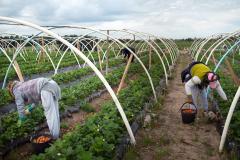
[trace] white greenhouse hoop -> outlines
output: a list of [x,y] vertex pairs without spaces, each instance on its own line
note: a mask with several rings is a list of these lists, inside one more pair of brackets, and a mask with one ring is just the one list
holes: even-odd
[[90,66],[100,79],[103,83],[110,94],[117,107],[118,110],[123,120],[128,132],[131,139],[131,143],[135,145],[136,141],[131,128],[128,121],[126,116],[123,110],[119,101],[111,87],[108,83],[104,77],[101,73],[89,59],[81,52],[71,44],[67,41],[61,37],[54,33],[44,28],[34,24],[25,21],[19,20],[13,18],[5,17],[0,16],[0,20],[7,21],[8,21],[25,25],[30,27],[41,31],[52,36],[53,37],[57,39],[63,43],[68,46],[80,56],[83,60],[87,62],[89,66]]

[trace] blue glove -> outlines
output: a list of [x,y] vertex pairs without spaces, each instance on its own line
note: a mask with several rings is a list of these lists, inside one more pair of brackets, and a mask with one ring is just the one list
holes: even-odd
[[19,116],[19,117],[17,124],[19,128],[26,120],[26,116]]

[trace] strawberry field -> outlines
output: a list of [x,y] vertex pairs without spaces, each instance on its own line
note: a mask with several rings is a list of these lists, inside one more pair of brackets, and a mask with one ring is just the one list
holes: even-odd
[[[167,81],[175,62],[178,54],[178,49],[172,40],[164,39],[159,40],[157,36],[150,39],[138,33],[122,31],[113,31],[112,35],[97,31],[96,32],[83,35],[63,36],[70,44],[68,44],[54,35],[48,36],[44,34],[26,37],[19,35],[12,36],[4,35],[0,36],[0,61],[1,65],[0,70],[0,84],[2,88],[0,92],[0,153],[3,159],[17,159],[20,157],[26,159],[111,159],[118,156],[118,149],[125,137],[126,145],[135,143],[134,137],[128,137],[130,131],[126,129],[127,122],[122,120],[123,114],[125,115],[130,126],[136,121],[136,118],[145,107],[149,107],[157,102],[158,97],[161,92],[166,86]],[[59,106],[61,122],[61,137],[55,141],[41,154],[36,154],[31,146],[30,141],[31,136],[36,134],[48,132],[48,128],[42,107],[40,103],[27,118],[25,122],[20,126],[17,124],[18,116],[14,99],[9,93],[6,87],[7,83],[12,80],[22,80],[26,81],[38,77],[48,77],[57,82],[61,89],[62,96],[59,102]],[[135,48],[133,63],[128,63],[128,59],[123,57],[121,49],[131,46]],[[112,98],[119,87],[121,80],[125,83],[116,97],[123,110],[122,114],[116,106],[116,99]],[[108,84],[114,92],[109,94]],[[99,78],[99,73],[103,76],[106,82]],[[85,29],[74,27],[79,32]],[[62,27],[67,32],[70,27]],[[90,61],[86,61],[83,57],[87,58]],[[122,80],[123,75],[127,77]],[[78,54],[74,49],[78,50]],[[128,69],[127,64],[130,64]]]
[[[194,53],[195,51],[195,57],[199,54],[198,58],[204,61],[208,62],[213,71],[217,69],[217,73],[221,76],[220,82],[227,96],[228,100],[224,101],[220,98],[216,92],[209,92],[211,100],[213,96],[213,102],[218,109],[221,117],[216,124],[216,128],[221,136],[222,136],[225,123],[230,110],[230,107],[232,103],[239,86],[239,65],[240,61],[239,56],[239,49],[238,40],[233,37],[227,35],[227,36],[210,40],[205,39],[205,45],[203,45],[203,39],[202,44],[199,41],[198,48],[193,49],[193,44],[192,47]],[[240,147],[239,135],[240,137],[239,122],[240,113],[239,106],[239,99],[236,103],[235,109],[231,118],[231,121],[228,129],[226,141],[224,144],[226,150],[229,154],[229,159],[239,159],[240,156],[239,151]],[[232,38],[234,40],[228,40]],[[203,50],[198,50],[200,48]]]
[[[121,30],[111,29],[105,30],[75,25],[41,26],[21,20],[5,17],[0,17],[0,25],[10,28],[7,33],[1,32],[0,38],[0,159],[29,159],[33,160],[76,159],[90,160],[117,159],[174,159],[178,158],[187,159],[240,159],[240,153],[240,115],[238,90],[240,83],[239,77],[240,49],[239,32],[212,35],[206,38],[170,39],[159,37],[151,34],[125,29]],[[61,87],[61,97],[59,101],[60,125],[60,137],[56,140],[52,140],[49,146],[45,146],[41,154],[36,151],[33,144],[32,137],[49,133],[44,110],[40,102],[22,124],[18,125],[19,117],[14,97],[12,97],[7,89],[7,84],[11,81],[16,80],[24,82],[39,77],[51,78]],[[184,102],[186,97],[183,84],[180,80],[181,71],[192,61],[201,61],[209,67],[220,76],[219,81],[228,99],[223,101],[218,93],[213,90],[208,89],[208,97],[209,111],[212,111],[215,117],[206,121],[200,117],[196,117],[194,122],[187,125],[182,123],[179,108]],[[24,34],[15,34],[15,29],[24,32],[26,28],[30,29]],[[38,142],[44,142],[47,138],[43,136]],[[189,145],[194,149],[189,151]],[[128,54],[123,55],[126,49]]]

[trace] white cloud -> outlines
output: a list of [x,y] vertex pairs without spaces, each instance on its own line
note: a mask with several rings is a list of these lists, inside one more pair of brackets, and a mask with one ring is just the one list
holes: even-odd
[[117,29],[128,28],[174,38],[207,36],[210,34],[226,32],[231,32],[239,28],[240,22],[239,16],[240,14],[240,0],[221,0],[215,1],[203,0],[199,1],[193,0],[142,0],[100,0],[50,0],[52,1],[44,0],[39,1],[29,0],[25,0],[21,1],[17,0],[0,0],[0,15],[13,17],[33,22],[42,25],[75,24],[79,24],[98,27],[99,28],[110,28]]

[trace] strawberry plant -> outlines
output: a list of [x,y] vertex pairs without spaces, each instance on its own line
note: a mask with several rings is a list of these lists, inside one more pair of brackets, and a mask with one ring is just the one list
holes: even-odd
[[[126,131],[125,127],[122,121],[113,101],[109,101],[101,106],[101,111],[93,116],[89,117],[83,125],[75,127],[73,131],[63,136],[63,138],[59,140],[46,150],[46,153],[42,154],[38,156],[34,156],[30,159],[39,160],[46,159],[56,159],[56,155],[60,154],[62,159],[70,159],[77,156],[81,157],[81,152],[76,153],[79,147],[83,149],[84,151],[88,151],[92,159],[112,159],[114,155],[115,146],[119,143],[119,140]],[[152,94],[151,88],[145,74],[138,72],[139,78],[131,83],[125,88],[121,91],[118,97],[130,122],[133,122],[134,118],[142,108],[141,107],[149,98]],[[163,75],[163,71],[159,69],[159,64],[155,64],[152,68],[150,74],[154,73],[158,74],[153,78],[154,85],[158,85],[159,79]],[[66,148],[71,147],[71,152],[66,153]]]
[[[77,103],[84,101],[84,97],[85,98],[91,94],[96,91],[104,88],[104,86],[100,80],[95,76],[91,77],[91,78],[84,80],[77,84],[73,86],[66,88],[65,87],[62,91],[62,98],[59,102],[60,106],[60,111],[64,111],[67,108],[72,106]],[[4,121],[2,122],[3,126],[3,132],[0,136],[0,145],[2,146],[11,140],[26,135],[34,130],[34,126],[43,122],[45,120],[42,108],[37,108],[37,110],[32,113],[38,113],[32,115],[36,115],[36,117],[34,116],[27,117],[30,123],[27,123],[30,125],[23,125],[21,128],[17,127],[16,121],[18,116],[16,112],[12,113],[13,114],[6,115],[4,119],[12,119],[11,123]],[[113,73],[110,72],[106,77],[106,78],[109,82],[111,85],[115,85],[119,83],[121,77],[124,69],[124,66],[121,67],[113,71]],[[138,64],[132,64],[128,73],[137,72],[136,67],[137,67],[141,66]],[[147,84],[150,82],[146,81],[144,82]],[[13,136],[8,136],[8,134],[12,135]],[[147,59],[144,61],[147,62]]]

